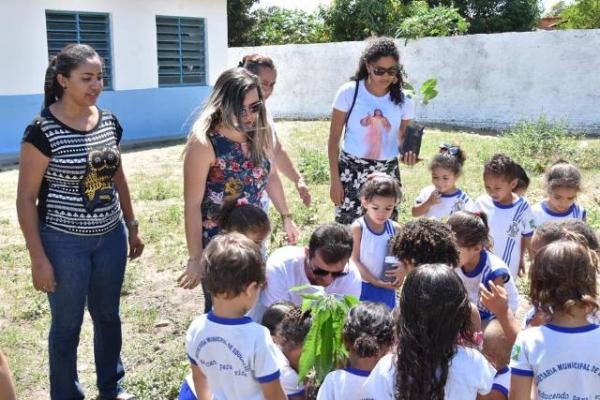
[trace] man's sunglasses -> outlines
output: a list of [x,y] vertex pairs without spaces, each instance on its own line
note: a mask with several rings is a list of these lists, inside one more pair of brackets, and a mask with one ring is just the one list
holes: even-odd
[[263,101],[258,101],[256,102],[251,104],[247,107],[241,107],[240,112],[240,113],[242,117],[249,113],[254,114],[255,114],[259,113],[263,104]]
[[384,67],[373,66],[372,68],[374,75],[378,76],[382,76],[387,73],[390,76],[397,76],[397,75],[399,71],[398,67],[382,68]]
[[348,272],[343,271],[333,272],[326,270],[323,269],[319,267],[316,267],[312,269],[313,274],[322,277],[330,275],[334,278],[336,278],[344,276],[348,274]]

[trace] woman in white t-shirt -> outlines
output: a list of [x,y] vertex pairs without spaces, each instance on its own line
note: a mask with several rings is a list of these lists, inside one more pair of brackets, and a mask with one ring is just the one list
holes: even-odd
[[396,326],[397,348],[394,352],[383,357],[371,372],[366,384],[370,398],[381,400],[393,399],[412,400],[430,399],[435,400],[475,400],[478,394],[486,394],[491,391],[496,371],[476,349],[460,345],[459,342],[469,341],[471,336],[471,308],[467,292],[460,279],[451,268],[443,264],[426,264],[409,272],[404,283],[399,304],[399,310]]
[[[345,224],[350,224],[363,214],[359,197],[359,190],[369,174],[378,171],[394,177],[400,184],[400,178],[398,162],[399,147],[403,142],[408,125],[414,117],[414,102],[402,92],[403,81],[398,49],[391,38],[382,37],[370,40],[360,59],[358,70],[351,80],[340,87],[334,100],[328,145],[328,153],[331,179],[330,196],[336,207],[336,221]],[[414,164],[417,156],[408,152],[402,160],[408,164]],[[342,148],[340,153],[340,141],[343,135]],[[392,217],[397,218],[396,210]]]

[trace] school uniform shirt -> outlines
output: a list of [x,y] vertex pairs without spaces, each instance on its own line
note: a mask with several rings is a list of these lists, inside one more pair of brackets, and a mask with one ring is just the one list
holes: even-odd
[[291,366],[287,358],[282,351],[278,345],[276,345],[276,351],[277,361],[280,371],[280,378],[284,391],[288,397],[288,399],[292,399],[304,395],[304,387],[299,384],[298,374]]
[[[485,395],[491,391],[496,371],[479,351],[458,345],[456,353],[450,362],[447,381],[445,385],[445,400],[458,400],[475,399],[478,394]],[[369,376],[366,384],[369,395],[375,400],[394,400],[396,378],[396,364],[395,355],[389,353],[379,361]]]
[[235,399],[262,400],[261,384],[272,382],[280,378],[277,350],[267,329],[246,317],[232,319],[218,317],[212,311],[195,319],[188,330],[186,340],[186,347],[189,361],[198,367],[206,377],[214,400],[231,400]]
[[[261,293],[256,306],[248,313],[254,321],[261,321],[264,311],[273,303],[283,300],[290,301],[296,305],[301,306],[302,300],[301,293],[313,293],[320,289],[315,285],[299,292],[290,290],[296,287],[310,284],[304,268],[305,258],[305,248],[298,246],[285,246],[274,251],[268,259],[266,268],[267,284]],[[326,294],[352,295],[359,298],[361,293],[361,276],[356,266],[350,260],[344,270],[348,274],[334,279],[332,283],[324,289]]]
[[521,241],[523,237],[532,237],[535,224],[529,203],[524,198],[520,197],[510,205],[504,205],[494,201],[489,195],[483,195],[477,199],[475,207],[478,211],[482,211],[486,213],[488,217],[488,222],[490,229],[490,234],[493,240],[493,253],[502,259],[508,266],[513,278],[517,278],[521,255],[522,244]]
[[[459,189],[452,194],[442,194],[440,198],[440,203],[432,205],[424,215],[425,217],[441,219],[445,219],[455,212],[465,210],[472,210],[474,207],[474,203],[466,193]],[[415,200],[416,205],[424,203],[431,195],[435,190],[435,186],[431,185],[421,190],[421,191]]]
[[543,326],[529,328],[520,332],[513,347],[510,366],[512,375],[529,377],[533,378],[537,386],[538,399],[597,399],[600,394],[600,325],[590,324],[585,326],[568,328],[549,324]]
[[547,222],[564,219],[571,218],[578,219],[586,222],[586,210],[582,207],[573,202],[572,206],[565,212],[561,213],[557,213],[549,209],[546,200],[544,200],[532,206],[532,212],[534,219],[536,228],[540,226]]
[[376,399],[368,394],[365,384],[371,371],[350,368],[331,371],[325,378],[320,388],[317,396],[317,400],[374,400]]
[[[402,120],[412,120],[415,116],[415,101],[405,96],[402,104],[395,104],[391,99],[389,93],[383,96],[375,96],[366,89],[364,80],[360,80],[356,100],[349,117],[343,141],[343,151],[357,157],[375,160],[391,160],[397,157],[399,153],[398,134]],[[356,86],[356,81],[350,81],[341,86],[336,95],[333,104],[334,109],[347,113],[351,108]]]
[[479,295],[480,291],[480,284],[484,284],[487,289],[490,290],[489,281],[494,281],[498,278],[502,278],[504,282],[504,287],[507,292],[509,307],[513,313],[517,311],[519,304],[518,290],[507,266],[501,259],[492,253],[486,250],[482,250],[480,254],[480,258],[479,262],[473,271],[467,273],[462,266],[454,269],[463,282],[471,302],[477,305],[482,320],[489,320],[494,318],[493,314],[481,304]]
[[510,383],[511,379],[510,368],[507,366],[498,371],[495,376],[493,381],[492,390],[495,390],[503,394],[507,400],[510,390]]
[[383,231],[378,233],[373,231],[363,216],[355,221],[361,226],[360,259],[361,263],[367,268],[372,275],[378,278],[383,278],[385,257],[389,254],[389,243],[395,232],[393,221],[389,219],[385,222]]

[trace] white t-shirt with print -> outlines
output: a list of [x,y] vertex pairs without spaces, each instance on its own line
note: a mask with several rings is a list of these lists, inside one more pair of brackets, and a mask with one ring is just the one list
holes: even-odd
[[537,385],[538,399],[598,399],[600,394],[600,326],[593,324],[580,327],[568,328],[547,324],[543,326],[529,328],[519,333],[512,351],[510,367],[512,375],[532,377]]
[[263,400],[261,383],[268,383],[280,379],[280,373],[276,347],[271,338],[268,329],[254,322],[250,318],[246,317],[232,319],[218,317],[212,311],[195,319],[189,327],[186,338],[186,347],[189,360],[200,369],[207,379],[214,400],[244,399],[251,400]]
[[280,371],[280,378],[284,391],[290,400],[298,396],[304,395],[304,388],[301,384],[300,386],[297,372],[291,367],[289,361],[280,348],[276,344],[276,352],[277,360]]
[[[474,349],[461,346],[457,346],[457,351],[450,363],[447,381],[445,387],[445,400],[456,400],[475,399],[478,394],[487,395],[491,390],[496,372],[492,365],[487,361],[481,353]],[[366,384],[368,392],[372,398],[379,400],[395,400],[396,366],[394,354],[388,354],[379,361],[369,377]]]
[[548,208],[546,199],[543,201],[539,202],[532,206],[532,212],[534,219],[536,228],[540,226],[547,222],[564,219],[572,218],[581,220],[586,221],[586,210],[582,207],[574,203],[572,205],[566,212],[562,213],[558,213],[554,212]]
[[504,367],[495,374],[494,381],[492,388],[492,390],[496,390],[504,395],[507,400],[510,391],[511,375],[509,367]]
[[495,316],[486,308],[480,303],[480,284],[484,284],[489,291],[490,289],[488,282],[493,281],[500,277],[503,278],[505,288],[507,292],[509,307],[513,313],[516,312],[519,306],[519,300],[518,291],[508,268],[504,262],[498,257],[492,253],[486,250],[482,250],[480,254],[480,259],[478,264],[472,272],[466,272],[463,267],[455,268],[454,270],[462,280],[471,302],[477,305],[482,320],[490,320]]
[[[360,80],[356,101],[350,114],[343,142],[343,151],[357,157],[378,160],[391,160],[398,156],[398,134],[402,120],[412,120],[415,116],[415,101],[405,96],[402,104],[395,104],[390,98],[390,93],[380,97],[371,94],[365,87],[364,80]],[[341,86],[334,99],[333,108],[346,113],[350,110],[356,86],[356,81],[350,81]]]
[[365,384],[369,376],[370,371],[361,370],[352,368],[345,368],[330,372],[325,378],[320,388],[317,396],[317,400],[374,400],[376,399],[368,394]]
[[518,270],[521,258],[522,238],[532,236],[535,225],[529,204],[524,198],[520,197],[510,205],[503,205],[494,201],[489,195],[483,195],[478,198],[475,205],[475,208],[486,213],[488,217],[488,222],[490,229],[490,234],[493,240],[493,253],[502,259],[508,266],[513,278],[516,279],[518,275]]
[[[423,216],[425,217],[441,219],[445,219],[455,212],[465,210],[470,211],[474,209],[474,204],[470,197],[466,193],[459,189],[457,191],[451,194],[442,194],[440,198],[440,202],[431,206]],[[415,199],[415,203],[418,205],[424,203],[431,195],[435,190],[435,186],[431,185],[424,188]]]
[[[265,310],[272,304],[280,300],[290,301],[299,307],[302,303],[301,293],[309,293],[317,291],[317,287],[308,288],[300,292],[289,290],[296,287],[310,284],[304,268],[305,260],[305,248],[298,246],[285,246],[274,251],[268,259],[266,268],[267,282],[266,286],[261,292],[258,303],[249,314],[256,321],[260,321]],[[352,295],[360,299],[362,284],[360,273],[354,263],[349,261],[344,270],[347,274],[334,279],[330,285],[324,288],[327,294]]]

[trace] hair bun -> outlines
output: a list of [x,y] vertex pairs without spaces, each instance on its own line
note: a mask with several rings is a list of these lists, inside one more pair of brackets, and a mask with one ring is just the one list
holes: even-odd
[[359,337],[355,341],[353,347],[357,354],[361,357],[372,357],[376,356],[379,352],[379,345],[377,342],[376,338],[372,336],[365,333],[361,333]]

